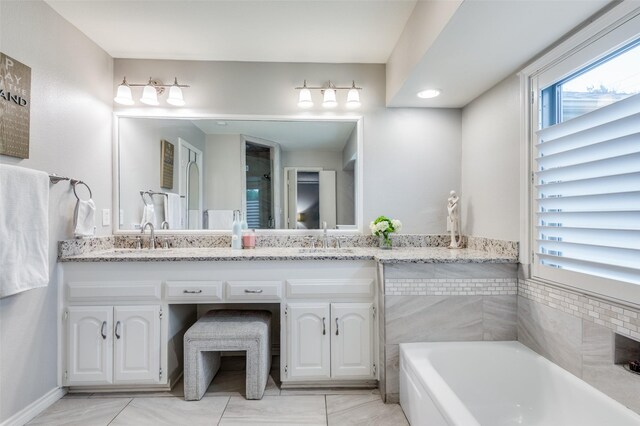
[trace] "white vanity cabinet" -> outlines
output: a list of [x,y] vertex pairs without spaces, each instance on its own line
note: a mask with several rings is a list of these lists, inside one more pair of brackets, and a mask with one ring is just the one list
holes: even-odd
[[272,325],[280,330],[272,330],[272,352],[280,357],[282,387],[319,386],[374,386],[377,379],[376,369],[378,332],[375,306],[377,302],[375,263],[368,261],[287,261],[252,261],[72,262],[63,264],[60,291],[61,328],[60,383],[77,391],[92,392],[123,390],[166,390],[180,380],[183,370],[183,336],[190,326],[209,309],[266,309],[280,316],[272,318]]
[[294,379],[374,379],[373,349],[374,314],[373,303],[289,303],[286,310],[289,343],[286,370],[287,377]]
[[282,358],[284,365],[282,379],[285,387],[302,383],[321,384],[328,382],[337,385],[348,383],[362,383],[376,379],[376,337],[375,280],[370,278],[323,278],[318,279],[287,279],[286,294],[287,298],[284,313],[286,348]]
[[160,306],[71,306],[67,308],[68,315],[67,350],[67,367],[65,377],[65,385],[144,384],[160,383]]
[[326,303],[292,303],[287,306],[287,334],[289,341],[289,348],[287,356],[288,361],[286,371],[289,378],[308,378],[327,379],[331,377],[330,333],[330,305]]

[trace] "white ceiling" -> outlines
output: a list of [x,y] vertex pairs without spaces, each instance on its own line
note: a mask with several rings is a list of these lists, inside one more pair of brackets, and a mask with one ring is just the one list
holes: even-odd
[[[59,13],[115,58],[277,62],[338,63],[386,63],[390,56],[416,4],[416,0],[61,0],[45,0]],[[506,77],[606,5],[611,0],[464,0],[425,52],[417,52],[420,60],[405,71],[398,90],[388,94],[387,107],[462,107]],[[416,93],[426,88],[438,88],[443,92],[438,98],[426,100],[417,98]],[[416,49],[420,43],[402,48]],[[448,0],[419,0],[424,1],[452,1]]]
[[169,59],[192,60],[340,63],[386,63],[417,0],[262,0],[258,1],[186,0],[46,0],[50,6],[115,58]]
[[294,150],[317,151],[342,151],[355,126],[355,122],[341,121],[269,121],[211,120],[204,119],[191,121],[206,134],[241,134],[260,138],[279,143],[282,149],[286,151]]
[[[511,74],[515,74],[524,64],[606,5],[610,0],[465,0],[419,62],[407,76],[401,88],[387,102],[387,106],[402,107],[462,107]],[[416,96],[417,92],[428,88],[436,88],[442,91],[439,97],[431,99],[421,99]]]

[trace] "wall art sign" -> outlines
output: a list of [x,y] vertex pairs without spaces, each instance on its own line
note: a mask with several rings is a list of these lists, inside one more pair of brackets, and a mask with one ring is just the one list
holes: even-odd
[[0,154],[20,158],[29,158],[30,103],[31,85],[31,69],[22,63],[0,52]]
[[174,145],[166,140],[161,140],[161,188],[172,189],[173,187],[173,179],[174,157]]

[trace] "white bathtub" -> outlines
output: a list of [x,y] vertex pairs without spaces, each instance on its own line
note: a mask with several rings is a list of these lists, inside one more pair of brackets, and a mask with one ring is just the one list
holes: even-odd
[[609,426],[640,425],[640,416],[518,342],[446,342],[442,343],[413,343],[400,345],[400,403],[412,426],[458,425],[463,426],[484,425],[493,426],[508,425]]

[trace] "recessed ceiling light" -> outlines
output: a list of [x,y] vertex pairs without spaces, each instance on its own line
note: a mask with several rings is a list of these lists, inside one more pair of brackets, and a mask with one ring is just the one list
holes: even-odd
[[440,95],[441,91],[437,89],[428,89],[418,92],[417,96],[424,99],[434,98]]
[[226,126],[227,124],[227,122],[223,121],[220,121],[216,122],[217,125],[222,126]]

